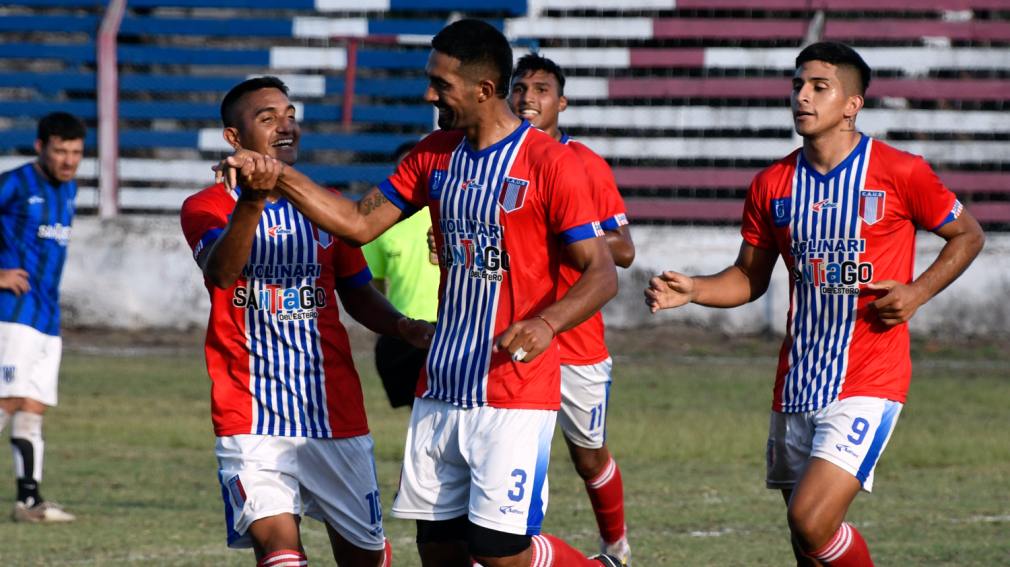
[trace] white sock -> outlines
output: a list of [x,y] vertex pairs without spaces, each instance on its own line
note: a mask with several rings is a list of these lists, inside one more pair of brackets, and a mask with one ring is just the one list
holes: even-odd
[[[37,483],[42,480],[44,444],[42,433],[43,415],[21,411],[15,413],[11,422],[11,439],[13,447],[15,478],[27,480],[29,477]],[[24,447],[26,441],[29,447]],[[22,454],[28,452],[30,449],[30,454]]]

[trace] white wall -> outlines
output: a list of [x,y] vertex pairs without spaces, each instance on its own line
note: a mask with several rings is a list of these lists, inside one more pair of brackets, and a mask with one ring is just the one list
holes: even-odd
[[[105,223],[93,217],[78,218],[75,225],[62,287],[65,326],[94,326],[137,330],[153,328],[185,329],[205,326],[209,307],[206,291],[175,216],[129,216]],[[756,332],[769,328],[782,333],[788,304],[786,272],[778,265],[768,294],[756,302],[738,309],[720,310],[692,306],[651,316],[644,305],[642,291],[649,277],[666,268],[693,274],[716,272],[734,261],[740,240],[737,229],[657,227],[633,227],[632,231],[638,252],[633,269],[621,271],[621,291],[619,297],[604,309],[609,326],[627,327],[673,320],[712,325],[727,332]],[[990,235],[984,253],[958,281],[919,311],[912,323],[913,330],[921,332],[971,334],[1010,333],[1010,234]],[[942,245],[940,238],[921,232],[917,253],[917,273],[923,271]]]

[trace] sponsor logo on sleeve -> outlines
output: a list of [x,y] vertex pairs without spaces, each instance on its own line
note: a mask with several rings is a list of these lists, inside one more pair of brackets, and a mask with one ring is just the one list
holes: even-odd
[[783,197],[785,198],[771,199],[771,209],[774,226],[779,227],[784,227],[790,224],[791,216],[791,197]]
[[429,180],[429,196],[430,200],[439,200],[441,195],[442,190],[447,174],[447,170],[433,170],[430,175]]

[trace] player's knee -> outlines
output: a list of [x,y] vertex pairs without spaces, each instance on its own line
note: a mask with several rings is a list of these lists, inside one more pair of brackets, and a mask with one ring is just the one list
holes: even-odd
[[573,456],[573,461],[576,471],[583,480],[589,480],[595,478],[600,475],[607,466],[610,461],[610,456],[606,454],[602,449],[584,449]]
[[579,447],[573,447],[571,454],[574,467],[578,475],[584,480],[589,480],[595,478],[603,472],[610,460],[609,452],[603,447],[595,449],[591,449]]
[[464,515],[453,519],[437,521],[417,520],[416,524],[417,528],[416,542],[420,545],[434,543],[461,541],[462,542],[466,541],[469,522],[468,518]]
[[515,556],[523,552],[531,546],[531,536],[512,534],[490,529],[470,523],[467,533],[467,542],[470,553],[477,559],[491,559]]
[[11,424],[11,440],[22,439],[30,441],[32,443],[40,443],[43,439],[43,416],[40,414],[21,411],[14,414]]
[[817,549],[827,542],[839,526],[832,526],[822,518],[810,511],[797,509],[791,506],[787,514],[787,518],[790,530],[796,541],[803,550],[808,551]]

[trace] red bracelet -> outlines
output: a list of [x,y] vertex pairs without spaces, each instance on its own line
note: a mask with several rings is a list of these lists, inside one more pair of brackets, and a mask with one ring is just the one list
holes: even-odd
[[548,326],[552,333],[552,338],[557,336],[557,333],[554,327],[546,318],[541,315],[536,315],[536,319],[537,318],[541,320]]

